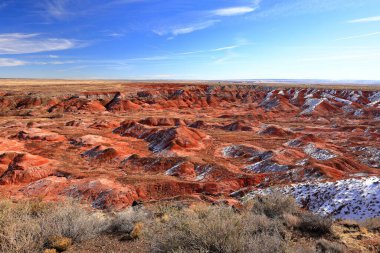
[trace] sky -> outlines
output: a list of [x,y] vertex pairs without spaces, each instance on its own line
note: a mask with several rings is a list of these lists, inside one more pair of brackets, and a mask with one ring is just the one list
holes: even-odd
[[57,78],[80,79],[200,79],[204,80],[247,79],[322,79],[345,80],[380,80],[380,0],[374,0],[104,0],[0,0],[0,78]]

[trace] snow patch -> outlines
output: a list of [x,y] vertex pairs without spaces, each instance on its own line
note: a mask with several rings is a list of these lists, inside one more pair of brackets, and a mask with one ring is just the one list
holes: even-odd
[[312,98],[307,98],[303,106],[303,108],[306,108],[299,114],[304,115],[308,115],[312,114],[316,107],[322,103],[323,101],[328,100],[324,98],[320,99]]
[[258,194],[269,194],[274,190],[278,190],[284,193],[294,196],[297,202],[311,211],[323,216],[329,216],[338,219],[350,219],[361,220],[380,216],[380,177],[364,177],[366,178],[347,179],[334,182],[313,182],[294,184],[280,188],[281,187],[263,189],[249,193],[247,196],[248,199]]
[[257,173],[264,173],[281,172],[286,171],[290,168],[286,165],[281,165],[268,160],[264,160],[266,161],[261,161],[251,165],[246,166],[244,169],[247,170]]
[[304,152],[313,158],[318,160],[322,160],[322,161],[331,159],[336,157],[338,156],[334,154],[328,150],[321,149],[316,147],[314,144],[310,143],[304,147]]

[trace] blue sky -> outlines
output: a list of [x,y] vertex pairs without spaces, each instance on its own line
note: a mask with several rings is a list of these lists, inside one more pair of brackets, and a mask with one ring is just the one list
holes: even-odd
[[0,77],[45,78],[160,79],[343,79],[380,80],[380,0],[374,0],[106,0],[0,0]]

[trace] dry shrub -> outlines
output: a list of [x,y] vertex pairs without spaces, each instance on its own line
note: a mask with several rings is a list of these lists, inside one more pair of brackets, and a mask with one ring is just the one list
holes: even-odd
[[252,200],[251,199],[252,211],[256,214],[263,214],[271,218],[275,218],[280,216],[286,213],[291,214],[297,213],[299,211],[299,207],[293,197],[283,194],[279,192],[273,192],[271,195],[257,196]]
[[362,222],[361,221],[361,226],[365,227],[368,231],[375,232],[376,232],[380,233],[380,218],[376,217],[378,218],[371,218],[367,219]]
[[316,246],[317,252],[326,253],[342,253],[346,252],[346,250],[345,246],[339,243],[329,241],[324,239],[320,239],[319,241],[318,239]]
[[309,212],[305,212],[300,215],[300,220],[298,228],[303,232],[305,232],[315,236],[321,236],[323,235],[330,234],[332,230],[332,226],[333,222],[332,220],[326,217],[322,217],[318,215]]
[[45,231],[46,235],[44,236],[62,236],[67,237],[72,239],[76,242],[78,242],[92,238],[109,228],[109,220],[103,214],[86,210],[77,203],[72,201],[68,201],[63,203],[58,204],[54,210],[51,215],[44,215],[41,219],[41,228]]
[[108,232],[110,233],[117,234],[128,234],[132,232],[136,224],[140,223],[145,221],[149,215],[144,209],[132,207],[117,213],[115,213],[113,218],[111,219],[110,224],[108,228]]
[[147,231],[147,240],[150,244],[150,252],[223,252],[227,253],[232,252],[250,252],[254,253],[269,252],[284,252],[285,245],[281,233],[282,228],[281,224],[262,215],[255,215],[250,212],[245,212],[240,214],[228,207],[212,206],[190,211],[175,211],[169,214],[170,218],[166,223],[152,221]]
[[316,253],[316,251],[314,245],[313,246],[313,247],[309,245],[298,245],[296,246],[288,247],[287,252],[292,253]]
[[346,228],[347,229],[353,230],[355,231],[359,231],[360,229],[360,227],[358,222],[354,220],[342,220],[338,222],[338,224]]
[[94,212],[90,212],[84,209],[77,203],[72,201],[50,204],[37,201],[25,201],[17,203],[13,203],[9,201],[0,201],[0,252],[19,253],[42,252],[45,245],[47,246],[53,237],[65,237],[77,242],[91,238],[97,235],[108,228],[108,220]]
[[300,218],[292,214],[285,213],[284,215],[283,213],[283,219],[286,226],[290,228],[295,228],[299,227],[300,221],[301,221]]

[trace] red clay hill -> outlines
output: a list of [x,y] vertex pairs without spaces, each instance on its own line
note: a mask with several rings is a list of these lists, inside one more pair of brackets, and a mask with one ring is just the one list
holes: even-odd
[[309,181],[327,181],[380,174],[380,91],[350,88],[271,87],[267,86],[227,84],[121,83],[114,82],[101,84],[55,85],[0,85],[0,195],[16,199],[37,197],[52,200],[78,196],[98,208],[122,208],[130,205],[135,201],[152,202],[162,200],[199,200],[211,202],[226,200],[231,202],[251,189]]

